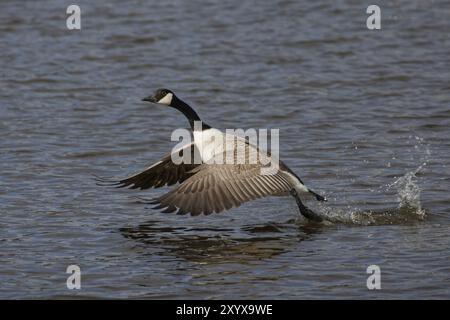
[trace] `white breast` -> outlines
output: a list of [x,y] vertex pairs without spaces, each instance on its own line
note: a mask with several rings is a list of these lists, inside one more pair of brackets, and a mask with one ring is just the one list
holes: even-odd
[[271,158],[264,154],[259,153],[258,149],[251,145],[247,145],[247,141],[242,137],[232,134],[225,133],[215,128],[202,131],[194,131],[194,142],[201,155],[201,158],[204,163],[217,164],[242,164],[249,163],[256,164],[260,160],[264,159],[266,164],[270,162]]
[[223,132],[215,128],[211,128],[203,131],[194,131],[194,142],[200,153],[203,162],[207,162],[213,158],[217,154],[223,152],[224,134]]

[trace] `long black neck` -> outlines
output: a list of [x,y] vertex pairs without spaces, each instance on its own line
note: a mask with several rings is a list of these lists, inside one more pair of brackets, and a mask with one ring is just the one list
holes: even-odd
[[[172,101],[170,105],[184,114],[188,120],[192,130],[194,130],[194,122],[197,121],[201,121],[200,117],[198,115],[193,109],[193,108],[183,101],[175,96],[173,96]],[[202,122],[202,130],[205,130],[211,128],[210,126]]]

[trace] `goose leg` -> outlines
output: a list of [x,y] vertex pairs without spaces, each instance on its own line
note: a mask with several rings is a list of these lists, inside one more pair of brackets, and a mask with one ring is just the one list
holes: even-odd
[[313,221],[320,222],[324,220],[319,216],[310,209],[305,206],[298,195],[297,191],[293,188],[290,192],[291,194],[295,199],[299,208],[301,214],[308,219]]

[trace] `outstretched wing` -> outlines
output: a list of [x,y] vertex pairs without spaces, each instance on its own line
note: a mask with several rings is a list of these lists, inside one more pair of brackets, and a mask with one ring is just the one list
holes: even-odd
[[262,175],[261,170],[262,166],[258,164],[229,165],[225,164],[203,164],[192,170],[192,175],[176,188],[151,202],[153,204],[159,204],[154,208],[158,209],[167,208],[162,212],[173,212],[178,209],[177,214],[185,214],[190,213],[193,215],[217,213],[240,205],[248,201],[272,195],[288,192],[293,188],[290,183],[280,171],[270,175]]
[[182,182],[188,178],[194,173],[189,172],[196,168],[199,164],[185,164],[187,163],[175,164],[172,160],[172,154],[177,152],[180,157],[184,157],[185,154],[189,152],[191,156],[192,163],[194,162],[194,154],[198,152],[196,147],[191,143],[167,155],[157,162],[144,170],[129,177],[116,181],[110,181],[103,179],[98,179],[99,182],[108,185],[112,185],[119,188],[124,187],[129,187],[132,189],[138,189],[158,188],[166,185],[170,186],[178,182]]

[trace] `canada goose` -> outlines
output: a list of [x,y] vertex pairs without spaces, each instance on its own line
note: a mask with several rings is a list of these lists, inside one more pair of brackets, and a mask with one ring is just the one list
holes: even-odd
[[[252,164],[224,164],[208,163],[201,152],[202,161],[198,163],[185,163],[175,164],[172,160],[173,153],[177,153],[181,156],[188,153],[193,156],[195,152],[204,151],[208,145],[208,137],[226,134],[202,122],[201,126],[197,128],[194,122],[201,121],[197,113],[186,103],[177,97],[170,89],[158,89],[153,95],[142,99],[145,101],[175,108],[184,114],[188,120],[194,136],[193,142],[168,154],[159,161],[139,173],[113,183],[118,187],[125,187],[145,189],[173,185],[180,182],[174,189],[150,202],[157,205],[154,209],[166,209],[162,212],[173,212],[177,210],[177,214],[189,214],[193,215],[217,213],[238,206],[248,201],[272,195],[290,194],[295,198],[301,214],[310,220],[322,221],[321,217],[305,206],[300,199],[300,194],[311,194],[319,201],[326,201],[326,199],[305,186],[301,179],[287,166],[280,159],[278,170],[272,174],[265,175],[260,173],[264,165],[260,161]],[[247,149],[254,151],[260,156],[270,157],[270,155],[263,155],[257,147],[245,141]],[[220,150],[216,154],[224,151]]]

